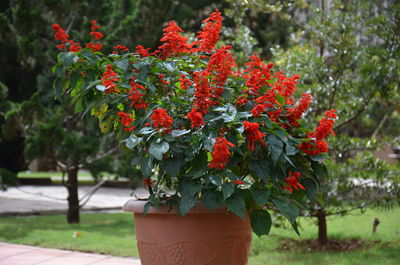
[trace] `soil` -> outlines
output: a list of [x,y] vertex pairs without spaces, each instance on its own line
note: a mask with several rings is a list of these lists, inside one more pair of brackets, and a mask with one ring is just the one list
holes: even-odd
[[327,245],[320,245],[318,240],[312,239],[298,240],[290,238],[285,238],[280,241],[280,245],[276,250],[283,251],[290,251],[313,252],[317,251],[336,252],[352,252],[352,251],[369,249],[375,245],[383,243],[379,240],[374,240],[376,241],[368,240],[363,240],[358,238],[340,239],[330,239]]

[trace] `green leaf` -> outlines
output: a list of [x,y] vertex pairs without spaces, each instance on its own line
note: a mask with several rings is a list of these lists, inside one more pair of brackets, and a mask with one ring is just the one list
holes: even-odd
[[250,217],[252,229],[254,232],[259,237],[263,235],[268,235],[270,231],[272,224],[271,216],[270,215],[268,211],[262,209],[258,209],[250,212]]
[[168,70],[171,72],[174,72],[176,67],[176,65],[172,62],[163,62],[163,64],[167,69]]
[[270,190],[264,188],[260,188],[252,186],[250,190],[251,192],[251,194],[254,200],[258,206],[263,206],[267,204],[270,194]]
[[202,198],[203,202],[209,211],[210,211],[218,207],[222,207],[223,205],[223,195],[219,192],[214,190],[206,189],[202,194]]
[[251,171],[252,171],[265,182],[266,182],[268,177],[269,177],[270,173],[269,167],[266,161],[264,160],[252,160],[250,163],[250,167]]
[[282,105],[286,104],[285,103],[285,100],[282,95],[281,95],[278,93],[275,98],[276,98],[278,102]]
[[127,148],[132,150],[135,147],[140,143],[141,138],[137,138],[139,137],[132,135],[127,138],[125,143]]
[[318,162],[314,162],[314,160],[311,164],[313,171],[316,176],[321,178],[329,176],[328,175],[328,171],[326,167],[327,166]]
[[58,59],[59,57],[59,62],[67,67],[71,65],[74,61],[75,54],[72,52],[63,52],[59,54]]
[[125,72],[127,71],[129,65],[129,61],[125,59],[117,61],[115,63],[116,66]]
[[224,113],[222,113],[221,117],[223,118],[225,122],[230,122],[234,120],[237,114],[237,110],[232,104],[228,103],[226,106],[226,112]]
[[82,98],[79,98],[75,104],[75,114],[83,111],[82,100]]
[[149,152],[152,156],[158,160],[162,160],[163,159],[163,155],[169,150],[169,145],[167,142],[163,141],[158,143],[152,142],[149,148]]
[[238,116],[239,120],[241,118],[247,118],[252,117],[252,114],[248,112],[238,112]]
[[186,134],[190,132],[190,130],[173,130],[172,129],[171,134],[173,137],[178,137]]
[[306,178],[301,180],[301,183],[305,188],[306,189],[305,192],[310,201],[315,202],[317,194],[317,188],[316,184],[313,179],[309,178]]
[[141,157],[139,161],[140,165],[140,167],[142,174],[144,177],[148,177],[150,176],[152,172],[153,164],[152,159],[149,157]]
[[96,89],[102,92],[104,92],[106,89],[107,88],[103,85],[98,84],[97,86],[96,84]]
[[163,161],[163,166],[165,170],[168,175],[174,178],[178,175],[182,165],[182,163],[181,159],[176,158],[173,158]]
[[144,127],[137,133],[141,134],[145,134],[144,135],[153,133],[154,132],[156,131],[151,127]]
[[223,197],[224,199],[225,200],[231,196],[234,192],[235,189],[235,185],[232,183],[223,183],[222,186]]
[[325,153],[321,154],[319,154],[315,156],[310,156],[311,160],[322,163],[327,158],[327,154]]
[[215,139],[213,138],[207,138],[204,142],[204,148],[209,151],[211,152],[213,151],[213,147],[215,143]]
[[294,155],[299,151],[297,146],[296,146],[291,143],[287,143],[286,145],[286,149],[285,151],[287,156],[288,156]]
[[212,175],[211,177],[210,175],[210,181],[213,185],[217,186],[221,186],[222,184],[222,180],[220,176],[216,175]]
[[148,74],[150,67],[148,63],[146,62],[142,62],[144,63],[140,63],[139,68],[139,73],[137,79],[138,81],[142,82],[146,82]]
[[283,150],[283,142],[276,136],[272,134],[268,136],[268,148],[271,154],[271,157],[275,165],[281,154]]
[[299,209],[292,203],[288,201],[286,201],[282,199],[273,199],[273,202],[274,204],[282,214],[283,215],[286,217],[291,224],[294,224],[299,214]]
[[188,211],[196,205],[196,193],[200,191],[202,187],[200,183],[195,182],[191,181],[185,181],[187,182],[182,182],[180,191],[181,195],[181,199],[179,207],[179,211],[182,216],[186,215]]
[[226,205],[227,205],[229,210],[230,210],[238,216],[244,219],[245,217],[246,206],[244,201],[239,190],[235,190],[237,191],[227,199],[225,201]]
[[84,51],[80,54],[83,56],[92,63],[96,63],[96,56],[90,52],[86,51]]

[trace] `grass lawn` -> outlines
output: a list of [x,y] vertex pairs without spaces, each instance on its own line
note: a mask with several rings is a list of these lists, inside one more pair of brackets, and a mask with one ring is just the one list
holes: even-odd
[[[373,264],[396,265],[400,264],[400,206],[393,210],[387,211],[368,210],[364,215],[352,215],[329,219],[328,224],[329,236],[337,238],[359,238],[372,241],[382,241],[371,248],[346,253],[294,251],[276,251],[282,237],[298,238],[292,231],[279,228],[273,228],[270,236],[257,238],[254,234],[249,265],[298,264],[341,264],[358,265]],[[68,225],[63,215],[31,217],[0,217],[0,240],[13,243],[92,252],[103,253],[119,256],[139,256],[135,245],[134,230],[131,214],[125,213],[121,214],[85,214],[81,216],[81,225]],[[302,239],[315,238],[317,234],[316,227],[307,219],[302,219],[301,223],[302,227]],[[372,222],[375,217],[379,217],[380,223],[377,234],[371,235]],[[81,232],[81,237],[73,237],[74,232]]]
[[[60,172],[35,172],[26,171],[22,172],[18,172],[18,178],[21,179],[28,179],[33,178],[31,179],[40,178],[50,178],[53,184],[61,184],[62,177],[62,173]],[[78,174],[78,178],[79,184],[84,185],[94,185],[97,183],[96,182],[90,173],[85,171],[80,171]],[[115,178],[115,176],[111,174],[104,175],[108,178],[113,179]],[[124,181],[129,180],[124,178],[120,178],[117,180]],[[64,177],[67,178],[67,176]]]

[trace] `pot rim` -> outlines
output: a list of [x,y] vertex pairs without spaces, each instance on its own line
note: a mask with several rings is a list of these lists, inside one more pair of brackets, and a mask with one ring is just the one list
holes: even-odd
[[[147,200],[130,199],[123,205],[122,209],[124,212],[143,213],[144,207],[147,202]],[[226,206],[219,207],[214,209],[210,212],[205,205],[201,203],[197,203],[196,206],[191,209],[188,213],[189,214],[205,214],[210,213],[208,214],[217,213],[228,213],[228,210]],[[152,207],[150,206],[147,212],[147,214],[178,214],[176,208],[173,209],[169,211],[167,206],[165,205],[164,205],[160,207]]]

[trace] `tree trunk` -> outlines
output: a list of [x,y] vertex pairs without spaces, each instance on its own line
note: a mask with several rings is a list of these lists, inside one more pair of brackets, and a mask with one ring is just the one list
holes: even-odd
[[327,228],[326,216],[326,212],[322,209],[320,209],[319,211],[318,209],[317,216],[316,214],[318,221],[318,240],[320,245],[327,245],[328,241]]
[[75,168],[70,169],[67,171],[68,177],[67,186],[66,184],[68,191],[68,206],[67,219],[68,223],[80,223],[79,208],[78,186],[78,177],[77,179],[78,171],[78,167],[73,167]]

